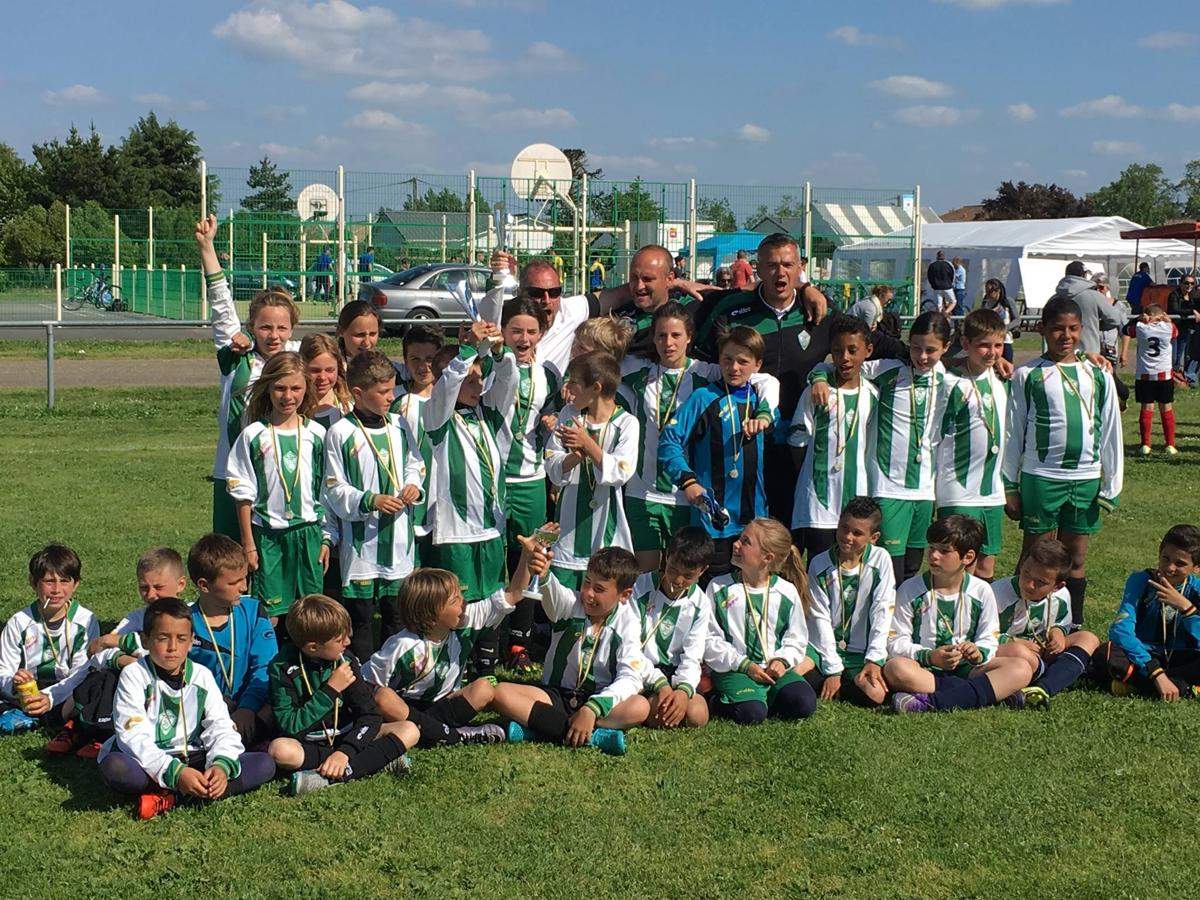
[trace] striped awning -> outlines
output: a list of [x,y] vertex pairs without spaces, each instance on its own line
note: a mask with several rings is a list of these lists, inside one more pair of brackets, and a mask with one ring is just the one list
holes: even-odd
[[[814,234],[833,235],[852,240],[883,236],[912,225],[912,214],[901,205],[893,205],[814,203],[813,208],[816,215],[813,230]],[[922,220],[926,223],[941,222],[940,217],[929,207],[922,209]]]

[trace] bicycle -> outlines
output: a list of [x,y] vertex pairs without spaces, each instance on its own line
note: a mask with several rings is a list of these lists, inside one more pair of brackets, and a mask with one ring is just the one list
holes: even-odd
[[63,300],[63,307],[68,310],[73,311],[80,309],[83,305],[92,305],[103,311],[121,311],[125,309],[125,305],[119,296],[119,287],[110,287],[102,275],[97,275],[92,282],[85,286],[83,290]]

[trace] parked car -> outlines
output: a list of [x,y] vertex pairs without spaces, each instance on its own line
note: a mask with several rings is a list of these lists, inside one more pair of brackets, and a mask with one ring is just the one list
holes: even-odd
[[[262,276],[256,273],[241,272],[232,274],[231,289],[235,300],[244,300],[249,299],[263,289]],[[267,288],[282,290],[298,299],[298,286],[296,281],[289,277],[267,273]]]
[[356,299],[369,302],[379,311],[385,330],[392,334],[401,330],[403,326],[388,324],[399,319],[421,319],[464,318],[464,311],[449,289],[451,285],[466,279],[474,295],[481,297],[486,291],[490,270],[482,266],[469,266],[460,264],[423,264],[394,274],[382,280],[361,284]]

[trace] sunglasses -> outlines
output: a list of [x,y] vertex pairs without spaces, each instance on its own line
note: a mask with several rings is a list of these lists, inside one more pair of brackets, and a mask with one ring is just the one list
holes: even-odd
[[1196,285],[1196,281],[1184,281],[1182,282],[1183,286],[1191,287]]
[[541,299],[555,299],[560,297],[562,293],[562,286],[557,287],[545,288],[529,287],[525,289],[526,296],[530,299],[534,300]]

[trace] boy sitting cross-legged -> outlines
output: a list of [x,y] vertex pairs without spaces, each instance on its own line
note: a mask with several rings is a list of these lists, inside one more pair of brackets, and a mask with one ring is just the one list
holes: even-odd
[[623,731],[645,721],[649,713],[649,702],[641,695],[646,661],[642,653],[638,617],[628,603],[638,574],[636,560],[631,551],[609,546],[591,554],[579,592],[564,588],[553,574],[546,574],[546,556],[530,559],[530,546],[524,547],[523,558],[531,573],[541,578],[541,604],[551,624],[551,640],[543,666],[543,686],[502,683],[497,686],[490,709],[510,719],[508,741],[521,742],[529,731],[534,736],[575,747],[589,744],[615,756],[626,752]]
[[178,599],[159,599],[145,609],[142,639],[148,655],[121,670],[113,709],[114,736],[103,745],[98,758],[102,778],[113,790],[140,795],[138,818],[147,819],[174,807],[179,795],[200,800],[215,800],[252,790],[272,778],[276,768],[267,754],[246,752],[210,670],[188,658],[193,638],[191,610]]
[[995,599],[989,584],[967,573],[982,547],[985,531],[979,520],[956,514],[934,521],[926,533],[928,572],[906,580],[898,590],[884,678],[893,693],[892,704],[896,712],[907,713],[988,707],[1015,694],[1019,705],[1025,696],[1018,692],[1030,682],[1033,670],[1022,658],[994,658],[998,647],[999,625]]
[[287,626],[292,645],[284,648],[270,666],[271,699],[279,727],[285,736],[272,741],[268,751],[280,768],[293,771],[290,790],[298,796],[340,782],[366,777],[383,770],[404,774],[410,769],[404,753],[419,741],[419,730],[410,722],[384,723],[372,696],[371,685],[362,679],[357,659],[349,652],[351,621],[345,608],[329,597],[313,593],[298,600],[287,617]]

